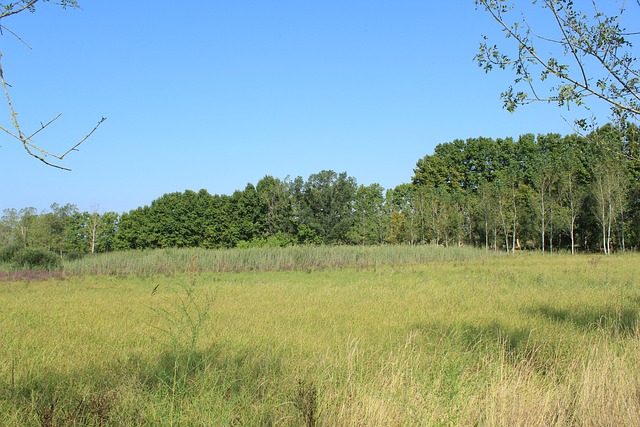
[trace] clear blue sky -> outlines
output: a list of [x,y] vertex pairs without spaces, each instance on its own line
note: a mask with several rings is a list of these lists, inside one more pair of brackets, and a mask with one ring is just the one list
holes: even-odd
[[[79,209],[124,212],[148,204],[166,192],[206,189],[213,194],[229,194],[268,175],[280,178],[310,175],[324,169],[346,172],[361,184],[380,183],[385,189],[410,181],[416,161],[440,143],[473,137],[516,137],[522,133],[573,132],[553,105],[526,106],[512,114],[503,110],[499,94],[509,85],[511,74],[496,72],[487,75],[473,62],[482,34],[500,35],[487,14],[476,10],[472,0],[435,1],[413,0],[234,1],[180,2],[137,1],[125,3],[83,0],[81,10],[64,10],[49,4],[41,4],[35,14],[25,13],[3,20],[2,24],[22,37],[31,50],[5,30],[0,38],[4,76],[12,86],[12,97],[25,131],[33,130],[59,113],[64,115],[35,140],[46,149],[61,153],[83,137],[103,115],[108,118],[95,135],[60,164],[72,169],[71,173],[51,168],[26,155],[15,140],[0,134],[0,208],[48,208],[52,202],[76,204]],[[9,125],[6,106],[0,110],[0,124]]]

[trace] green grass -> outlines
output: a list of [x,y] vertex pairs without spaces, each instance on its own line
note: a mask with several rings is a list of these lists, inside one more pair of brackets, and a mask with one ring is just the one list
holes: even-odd
[[[362,426],[465,425],[640,425],[640,278],[640,256],[563,256],[471,257],[433,262],[364,263],[360,265],[263,271],[212,272],[198,255],[199,274],[185,254],[181,270],[169,274],[117,275],[70,275],[43,281],[25,280],[0,283],[0,425],[354,425]],[[196,312],[210,303],[209,313],[192,346],[190,331]],[[185,297],[193,289],[194,300]]]

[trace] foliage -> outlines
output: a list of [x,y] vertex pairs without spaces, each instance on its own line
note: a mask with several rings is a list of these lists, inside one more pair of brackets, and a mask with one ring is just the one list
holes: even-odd
[[[19,0],[14,2],[6,3],[0,3],[0,18],[4,18],[27,10],[30,12],[35,12],[36,3],[40,0]],[[52,3],[57,4],[65,8],[69,7],[72,8],[78,8],[79,6],[78,2],[74,0],[42,0],[43,3]]]
[[54,253],[44,248],[22,248],[13,254],[12,262],[16,268],[23,269],[39,269],[52,270],[60,268],[62,263],[60,257]]
[[[610,106],[614,118],[621,121],[637,118],[640,113],[640,71],[638,67],[638,60],[633,51],[633,38],[638,36],[636,19],[640,9],[640,2],[574,2],[570,0],[549,0],[533,1],[530,8],[523,6],[516,11],[509,0],[476,0],[476,5],[490,14],[504,33],[507,40],[503,46],[493,44],[485,35],[475,58],[479,64],[487,73],[495,68],[508,69],[515,75],[514,84],[501,94],[506,110],[513,111],[520,105],[535,101],[556,102],[559,106],[584,105],[602,101]],[[583,119],[579,124],[587,125]]]
[[[583,250],[604,248],[606,253],[613,246],[623,249],[628,246],[626,229],[635,227],[628,217],[639,208],[638,202],[625,196],[637,190],[639,181],[634,177],[639,165],[633,154],[638,146],[637,125],[627,125],[627,132],[610,125],[601,128],[584,137],[573,135],[562,137],[556,134],[538,135],[521,135],[518,140],[506,139],[471,138],[464,142],[459,140],[437,146],[433,154],[419,160],[414,171],[413,184],[427,191],[415,193],[410,204],[414,211],[429,211],[430,227],[419,228],[419,235],[439,241],[441,236],[469,235],[465,240],[473,245],[484,241],[485,248],[502,246],[506,250],[535,247],[544,250],[565,247],[573,251],[581,241]],[[613,166],[617,172],[615,185],[608,186],[606,202],[594,185],[604,176],[613,185]],[[599,199],[609,214],[605,215],[605,227],[591,210]],[[598,237],[598,224],[607,229],[604,239]],[[430,229],[431,236],[422,231]]]
[[[352,204],[357,190],[357,186],[355,178],[347,176],[346,172],[338,173],[328,170],[324,170],[316,174],[312,174],[304,184],[300,178],[295,182],[292,194],[295,205],[294,215],[297,217],[299,224],[304,225],[311,231],[310,235],[319,237],[319,242],[329,244],[344,243],[348,242],[348,233],[352,223]],[[308,243],[307,236],[303,242]]]
[[13,243],[0,247],[0,263],[9,263],[13,261],[16,253],[24,247],[18,243]]
[[349,230],[348,235],[350,242],[354,244],[369,245],[380,244],[384,243],[387,227],[388,227],[385,212],[385,206],[384,189],[378,184],[372,184],[368,186],[359,186],[356,191],[353,202],[353,223]]
[[293,204],[291,203],[290,190],[291,183],[287,177],[284,181],[270,176],[266,176],[257,183],[256,188],[264,215],[264,232],[266,236],[287,235],[291,236],[295,234],[295,223],[293,215]]

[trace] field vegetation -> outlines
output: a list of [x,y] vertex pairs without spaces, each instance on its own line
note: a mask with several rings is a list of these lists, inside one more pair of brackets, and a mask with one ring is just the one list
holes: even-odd
[[8,275],[0,282],[0,425],[66,426],[77,425],[274,425],[283,426],[527,425],[640,426],[639,255],[559,255],[523,254],[495,256],[492,251],[430,247],[336,248],[293,247],[217,251],[179,250],[130,252],[99,255],[65,264],[65,271],[52,276]]

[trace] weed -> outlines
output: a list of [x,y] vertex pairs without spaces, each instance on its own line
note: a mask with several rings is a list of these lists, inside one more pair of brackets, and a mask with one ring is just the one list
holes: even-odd
[[[212,300],[208,294],[201,298],[197,281],[197,277],[199,272],[197,255],[193,255],[187,268],[188,276],[187,284],[181,284],[181,292],[174,299],[170,300],[168,308],[158,307],[153,309],[164,324],[164,327],[157,327],[165,336],[169,337],[171,349],[169,364],[169,372],[164,371],[161,375],[160,380],[168,389],[170,396],[170,415],[171,425],[173,425],[174,418],[178,416],[176,407],[178,400],[188,391],[189,381],[191,377],[199,368],[203,362],[197,351],[198,340],[208,318]],[[160,285],[156,285],[151,294],[155,294]]]
[[313,382],[301,380],[299,379],[297,383],[297,390],[294,402],[296,407],[300,412],[304,421],[304,425],[307,427],[315,427],[317,420],[317,392]]
[[42,427],[53,427],[55,420],[54,416],[55,414],[55,406],[56,408],[55,402],[51,402],[51,403],[46,405],[40,409],[39,413],[39,417],[40,421]]

